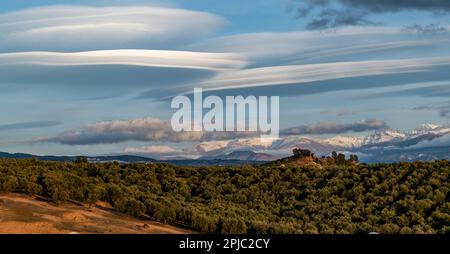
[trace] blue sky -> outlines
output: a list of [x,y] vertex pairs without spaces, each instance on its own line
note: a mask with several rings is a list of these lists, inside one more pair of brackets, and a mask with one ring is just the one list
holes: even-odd
[[[347,125],[372,120],[383,122],[386,128],[409,130],[425,123],[448,124],[448,100],[450,85],[450,47],[449,4],[445,1],[410,0],[395,5],[388,1],[360,1],[358,5],[354,0],[283,0],[205,1],[186,0],[172,1],[17,1],[0,2],[0,141],[0,151],[42,154],[106,154],[132,152],[150,156],[183,154],[200,155],[191,149],[206,140],[199,137],[173,140],[165,122],[172,116],[169,97],[201,87],[219,95],[280,95],[280,127],[310,126],[326,122]],[[363,135],[378,130],[379,125],[369,125],[362,131],[308,133],[322,138],[337,135]]]

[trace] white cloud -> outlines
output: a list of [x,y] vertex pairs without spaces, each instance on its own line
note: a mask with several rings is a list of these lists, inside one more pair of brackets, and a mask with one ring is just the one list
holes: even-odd
[[231,141],[225,141],[221,140],[223,141],[209,141],[200,143],[196,145],[195,145],[194,149],[195,151],[200,153],[203,154],[214,151],[220,150],[226,148],[230,142]]
[[249,138],[237,139],[221,141],[222,140],[216,141],[212,141],[202,142],[194,146],[194,151],[202,155],[222,153],[225,154],[229,153],[233,151],[244,150],[250,150],[255,151],[268,149],[272,145],[273,139],[268,140],[257,137],[258,138]]
[[398,60],[361,61],[349,62],[341,62],[317,64],[294,65],[265,67],[260,68],[246,69],[229,72],[223,72],[206,81],[200,84],[206,91],[219,90],[277,85],[296,84],[320,81],[341,79],[346,78],[407,73],[418,72],[426,72],[434,67],[450,65],[450,57],[432,57],[430,58],[402,59]]
[[124,149],[125,154],[126,153],[133,154],[138,154],[157,155],[164,155],[168,154],[172,155],[177,153],[180,152],[171,147],[167,146],[143,146],[141,147],[128,147]]
[[49,6],[12,12],[0,15],[0,51],[30,51],[35,50],[58,51],[77,51],[97,49],[128,48],[166,48],[185,44],[190,41],[201,38],[210,34],[227,22],[223,18],[209,13],[173,8],[150,6],[125,6],[103,7],[71,6]]
[[39,66],[74,66],[97,65],[120,65],[149,67],[157,67],[180,68],[196,69],[217,70],[239,68],[246,64],[237,55],[224,53],[211,53],[180,51],[158,50],[104,50],[102,51],[92,51],[69,53],[45,52],[34,52],[4,53],[0,54],[0,66],[32,65]]
[[367,120],[363,120],[352,123],[342,123],[329,121],[321,122],[311,125],[305,125],[288,128],[281,131],[281,135],[304,135],[308,134],[312,135],[331,134],[338,134],[350,132],[360,132],[378,130],[384,129],[388,128],[387,124],[383,121],[375,119],[371,119]]
[[449,50],[449,34],[430,37],[418,35],[401,27],[347,27],[325,32],[317,31],[271,32],[250,33],[227,36],[211,39],[205,42],[194,44],[191,48],[195,50],[205,50],[215,52],[232,52],[239,53],[245,56],[257,66],[263,66],[298,63],[316,63],[340,61],[378,59],[382,57],[389,59],[405,56],[403,54],[411,55],[411,49],[415,49],[414,53],[416,57],[430,55],[430,48],[437,52],[443,49]]
[[431,140],[427,140],[423,141],[411,146],[410,146],[405,149],[418,149],[429,148],[446,147],[450,146],[450,137],[449,135],[445,135],[445,136],[435,138]]
[[86,97],[104,97],[105,93],[124,94],[136,92],[138,94],[145,93],[144,97],[161,98],[182,92],[184,88],[205,80],[219,72],[243,67],[246,63],[235,54],[223,53],[212,53],[165,50],[104,50],[100,51],[71,52],[67,53],[55,52],[34,52],[0,53],[0,85],[7,84],[9,88],[11,84],[18,84],[18,89],[21,84],[33,84],[33,88],[45,87],[52,84],[52,91],[61,92],[63,96],[67,96],[67,89],[78,88],[75,96]]
[[[142,98],[159,98],[186,92],[192,92],[192,87],[202,87],[208,90],[217,90],[291,84],[302,84],[312,82],[348,78],[416,72],[425,72],[434,67],[450,64],[450,58],[444,57],[397,59],[397,55],[389,53],[395,49],[396,53],[416,47],[422,47],[426,50],[415,50],[415,52],[429,52],[429,47],[448,48],[448,37],[426,38],[412,34],[402,28],[394,27],[354,27],[339,29],[333,32],[308,31],[280,33],[259,33],[236,35],[214,39],[190,48],[198,51],[217,52],[224,53],[203,53],[191,51],[159,50],[107,50],[70,53],[42,52],[29,52],[0,54],[0,83],[14,83],[71,84],[88,83],[94,86],[108,84],[113,89],[124,86],[122,79],[115,76],[126,77],[127,86],[136,86],[145,87],[148,91],[140,91]],[[52,40],[70,48],[71,43],[80,44],[83,49],[83,40],[71,38],[64,33],[73,33],[77,36],[86,35],[86,45],[104,44],[106,48],[118,46],[109,44],[127,40],[125,44],[118,47],[138,45],[152,46],[153,41],[171,37],[179,39],[187,34],[195,36],[197,30],[204,26],[216,27],[223,19],[209,14],[171,8],[157,7],[94,7],[54,6],[21,11],[0,15],[0,43],[0,47],[10,39],[22,33],[36,34],[36,40],[45,40],[47,33],[53,36]],[[143,40],[117,32],[111,32],[109,27],[123,28],[128,31],[141,31],[145,35]],[[14,39],[14,44],[26,43],[33,48],[41,49],[40,45],[53,45],[44,41],[34,42],[31,38]],[[360,60],[359,54],[385,52],[379,57],[387,60]],[[257,66],[270,66],[259,68],[243,69],[252,61]],[[111,66],[121,65],[127,67],[114,70],[102,67],[106,65]],[[356,56],[345,61],[338,57]],[[141,67],[149,68],[149,71],[141,72]],[[189,42],[181,39],[184,47]],[[89,31],[83,30],[94,30],[92,37]],[[209,25],[208,19],[215,21]]]
[[49,6],[23,10],[0,14],[0,85],[9,84],[33,84],[38,89],[52,85],[55,91],[67,96],[67,89],[78,87],[76,95],[102,98],[105,91],[117,94],[133,93],[142,95],[151,90],[151,98],[159,98],[178,93],[186,86],[207,79],[220,70],[241,68],[247,64],[237,54],[184,51],[175,50],[191,42],[209,35],[227,22],[224,18],[209,13],[169,7],[151,6],[117,6],[111,7],[77,6]]

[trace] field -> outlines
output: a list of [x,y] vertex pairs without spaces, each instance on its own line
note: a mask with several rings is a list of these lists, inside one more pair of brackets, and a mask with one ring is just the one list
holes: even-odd
[[44,198],[34,196],[15,194],[4,194],[0,196],[0,234],[11,233],[30,233],[59,234],[76,233],[85,234],[108,233],[141,234],[180,234],[190,232],[187,230],[181,229],[155,222],[134,218],[117,212],[107,204],[103,202],[98,202],[94,205],[88,206],[66,202],[66,203],[57,205]]

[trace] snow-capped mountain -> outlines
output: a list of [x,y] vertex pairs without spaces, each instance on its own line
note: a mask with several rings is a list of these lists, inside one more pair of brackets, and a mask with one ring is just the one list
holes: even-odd
[[403,130],[384,129],[365,136],[336,136],[331,138],[323,139],[315,138],[311,137],[295,136],[284,137],[274,142],[265,152],[280,155],[289,155],[293,148],[298,148],[307,149],[319,155],[325,155],[334,151],[354,153],[358,154],[368,162],[375,161],[404,161],[444,159],[450,159],[450,149],[445,148],[450,146],[450,127],[431,124],[424,124],[415,129],[402,131]]
[[424,124],[420,127],[415,129],[409,132],[407,132],[411,135],[421,135],[430,133],[437,134],[446,134],[450,133],[450,126],[440,126],[432,124]]
[[426,124],[422,124],[419,128],[414,129],[417,131],[429,131],[437,129],[441,126],[429,123],[424,123]]
[[[396,134],[390,132],[392,139],[381,142],[367,143],[363,145],[377,146],[381,145],[385,147],[388,145],[399,147],[411,146],[424,141],[428,140],[432,140],[450,134],[450,128],[446,126],[438,126],[427,124],[425,124],[420,127],[416,129],[409,131],[396,131]],[[376,133],[372,135],[378,135]]]
[[279,153],[286,153],[290,154],[293,148],[298,148],[307,149],[314,152],[318,154],[326,154],[334,150],[338,150],[345,147],[339,145],[333,144],[321,139],[309,137],[293,136],[288,136],[275,141],[273,143],[269,150],[276,151]]
[[326,139],[323,141],[325,142],[332,146],[344,148],[355,148],[360,147],[363,145],[364,141],[364,137],[343,136],[342,136],[337,136],[332,138]]
[[[356,153],[370,157],[377,156],[380,158],[389,154],[389,160],[395,157],[394,149],[397,154],[399,150],[404,151],[408,149],[410,150],[419,144],[423,146],[434,140],[445,136],[450,137],[450,127],[431,124],[424,124],[415,129],[403,131],[399,130],[387,129],[381,130],[365,136],[338,136],[322,139],[316,137],[300,136],[289,136],[283,137],[268,143],[262,143],[259,138],[236,140],[218,143],[213,142],[201,144],[197,147],[197,151],[202,151],[205,156],[220,156],[224,157],[235,152],[252,151],[257,153],[261,153],[273,155],[280,157],[290,155],[294,148],[298,148],[307,149],[319,155],[326,155],[334,151]],[[424,157],[435,158],[435,155],[428,155],[415,151],[413,155],[409,156],[407,152],[401,153],[401,158],[408,158],[409,160],[418,156]],[[444,142],[441,140],[439,146]]]
[[358,153],[368,162],[383,162],[406,161],[425,160],[450,159],[450,126],[440,126],[432,124],[423,124],[418,128],[407,131],[387,130],[379,131],[364,137],[336,137],[324,141],[337,146],[341,146],[351,152]]
[[403,131],[388,129],[376,132],[367,136],[361,136],[357,137],[353,136],[338,136],[331,138],[322,140],[330,145],[350,149],[355,149],[363,147],[371,147],[381,145],[386,145],[388,144],[393,145],[402,143],[402,142],[415,140],[416,142],[420,142],[422,138],[424,140],[429,140],[435,137],[439,137],[445,135],[450,134],[450,127],[444,126],[440,126],[432,124],[423,124],[418,128],[411,130],[407,131]]
[[403,139],[407,138],[408,134],[400,131],[389,129],[385,130],[376,132],[363,138],[362,146],[370,145],[374,145],[382,143],[397,141],[403,140]]
[[389,129],[386,130],[378,131],[374,133],[367,136],[361,136],[357,137],[353,136],[338,136],[324,140],[326,142],[331,145],[340,147],[345,148],[353,149],[365,146],[370,146],[388,142],[399,141],[403,140],[407,138],[412,135],[405,132]]
[[423,124],[417,128],[410,130],[401,130],[385,129],[363,136],[347,136],[341,135],[328,138],[323,138],[307,136],[283,136],[275,140],[262,140],[258,138],[237,139],[224,141],[209,141],[198,144],[184,154],[180,154],[181,158],[188,156],[196,156],[195,159],[206,160],[231,160],[254,161],[266,161],[291,155],[294,148],[298,148],[307,149],[319,156],[328,155],[333,151],[357,154],[362,161],[366,162],[399,161],[429,160],[442,159],[450,159],[450,126],[440,126],[432,124]]

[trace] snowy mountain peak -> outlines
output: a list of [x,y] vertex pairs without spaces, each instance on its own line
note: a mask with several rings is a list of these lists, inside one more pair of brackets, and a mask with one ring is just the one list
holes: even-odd
[[407,134],[400,131],[389,129],[385,129],[387,130],[378,131],[374,133],[367,136],[337,136],[323,141],[331,145],[346,148],[357,148],[366,145],[372,145],[406,138]]
[[338,136],[324,140],[327,143],[334,146],[346,148],[353,148],[360,147],[363,143],[364,137],[346,136]]
[[403,132],[391,129],[385,129],[387,130],[378,131],[370,135],[365,137],[363,141],[363,145],[369,145],[387,142],[395,140],[399,140],[405,138],[407,135]]
[[426,123],[424,124],[423,124],[418,128],[415,130],[434,130],[440,127],[441,126],[430,123]]
[[[260,138],[248,139],[243,139],[228,141],[224,141],[206,142],[196,147],[197,151],[209,156],[227,156],[231,158],[246,156],[245,151],[252,151],[259,154],[269,154],[279,156],[287,156],[291,154],[293,148],[298,148],[307,149],[319,155],[329,154],[332,151],[348,151],[354,153],[366,154],[365,156],[372,154],[379,156],[386,156],[391,153],[382,154],[392,148],[398,149],[396,151],[404,147],[411,147],[423,141],[428,141],[448,135],[450,136],[450,126],[446,125],[441,126],[433,124],[426,123],[413,130],[407,130],[383,129],[367,135],[361,136],[336,136],[325,139],[312,136],[283,136],[272,142],[261,142]],[[267,158],[267,156],[260,155],[258,158]]]

